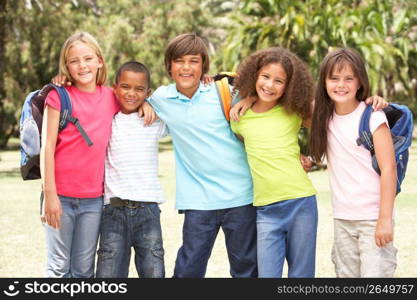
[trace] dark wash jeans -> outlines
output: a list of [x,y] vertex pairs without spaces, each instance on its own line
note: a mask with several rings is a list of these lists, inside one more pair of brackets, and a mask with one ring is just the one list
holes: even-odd
[[174,277],[201,278],[205,276],[208,261],[220,227],[222,228],[225,236],[225,240],[230,266],[230,273],[232,277],[257,277],[256,232],[256,209],[251,205],[243,206],[225,209],[213,210],[184,210],[185,214],[183,228],[183,245],[179,250],[177,256],[174,273]]
[[132,246],[135,251],[135,265],[140,278],[154,278],[165,277],[164,257],[164,253],[160,220],[160,210],[157,203],[149,202],[140,202],[136,207],[115,207],[111,205],[105,205],[103,209],[100,232],[100,241],[98,253],[97,270],[96,277],[103,278],[128,277],[131,249]]

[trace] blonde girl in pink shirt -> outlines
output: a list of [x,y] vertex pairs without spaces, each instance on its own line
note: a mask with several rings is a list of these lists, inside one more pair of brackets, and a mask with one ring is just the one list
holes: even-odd
[[89,147],[72,122],[63,130],[58,132],[58,126],[60,114],[60,101],[56,91],[51,91],[47,97],[42,130],[41,171],[44,198],[41,217],[46,232],[47,252],[47,277],[94,277],[94,260],[97,243],[103,200],[104,161],[106,152],[106,148],[111,132],[111,123],[114,115],[120,108],[115,100],[112,90],[104,85],[107,77],[107,72],[101,48],[94,37],[84,31],[70,36],[65,42],[61,50],[59,62],[59,73],[71,81],[72,85],[66,88],[70,96],[74,114],[94,144]]
[[396,167],[392,139],[385,114],[381,111],[374,111],[371,117],[370,124],[378,164],[381,170],[381,177],[373,170],[369,151],[356,144],[361,116],[366,106],[364,102],[369,93],[369,83],[364,61],[356,50],[343,48],[330,52],[324,59],[321,65],[313,114],[310,145],[313,158],[319,161],[327,159],[329,174],[334,221],[334,241],[332,257],[337,277],[392,277],[396,267],[396,250],[393,244],[393,210],[396,193]]

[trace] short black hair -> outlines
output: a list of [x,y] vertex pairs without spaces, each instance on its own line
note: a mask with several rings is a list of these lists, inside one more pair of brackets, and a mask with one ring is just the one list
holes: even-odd
[[126,71],[131,71],[137,73],[144,73],[146,76],[148,84],[148,87],[150,87],[150,82],[151,78],[150,77],[150,73],[147,67],[143,64],[139,62],[135,61],[130,61],[121,65],[117,71],[115,79],[115,83],[117,84],[122,73]]

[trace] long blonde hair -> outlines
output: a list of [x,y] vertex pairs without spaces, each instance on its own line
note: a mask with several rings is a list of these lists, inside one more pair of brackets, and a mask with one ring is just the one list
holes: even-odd
[[59,74],[64,76],[74,84],[74,80],[69,71],[67,67],[67,60],[69,51],[76,42],[80,42],[84,43],[89,47],[94,50],[95,54],[102,60],[103,66],[98,69],[96,81],[96,85],[102,85],[106,83],[107,77],[107,70],[102,51],[96,39],[90,34],[86,32],[80,32],[72,35],[66,40],[61,49],[59,61]]

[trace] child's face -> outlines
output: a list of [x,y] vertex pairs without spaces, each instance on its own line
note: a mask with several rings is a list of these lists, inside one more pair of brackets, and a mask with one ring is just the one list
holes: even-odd
[[259,101],[270,102],[278,102],[279,98],[284,94],[286,86],[287,75],[284,69],[281,64],[277,63],[271,63],[261,68],[259,72],[255,87],[259,100]]
[[122,113],[129,114],[135,112],[137,112],[139,107],[143,104],[144,100],[149,96],[150,92],[149,85],[146,74],[130,71],[124,71],[119,75],[118,83],[113,85],[114,92],[119,102],[121,109]]
[[360,87],[360,83],[357,77],[349,64],[346,64],[339,70],[338,66],[335,66],[332,74],[328,74],[326,78],[326,90],[329,97],[334,101],[336,105],[341,104],[351,104],[357,101],[356,96],[357,91]]
[[202,57],[199,53],[199,55],[185,55],[176,59],[171,62],[171,76],[176,84],[177,90],[186,96],[190,98],[194,95],[199,86],[200,80],[202,76],[202,70],[203,66]]
[[69,72],[75,82],[75,86],[81,90],[88,91],[94,90],[96,85],[96,81],[98,70],[103,66],[103,62],[97,55],[93,49],[86,44],[82,42],[75,42],[72,46],[68,52],[66,63]]

